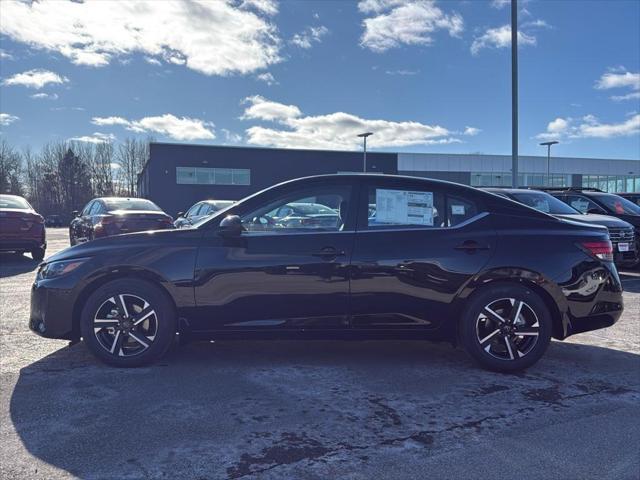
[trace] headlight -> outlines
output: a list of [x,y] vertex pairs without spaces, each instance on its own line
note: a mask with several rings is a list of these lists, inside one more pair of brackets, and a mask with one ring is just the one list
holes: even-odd
[[56,261],[43,265],[39,270],[37,276],[38,279],[49,279],[61,276],[70,273],[89,259],[90,258],[80,258],[78,259],[60,261]]

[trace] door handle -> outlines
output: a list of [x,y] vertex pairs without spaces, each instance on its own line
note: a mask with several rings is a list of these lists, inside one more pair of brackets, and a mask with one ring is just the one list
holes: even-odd
[[473,253],[479,250],[488,250],[491,248],[485,245],[481,245],[477,242],[473,240],[467,240],[453,249],[469,252],[467,253]]
[[339,251],[332,247],[324,247],[318,252],[312,254],[312,256],[317,257],[324,259],[330,259],[335,258],[339,256],[344,256],[346,255],[344,251]]

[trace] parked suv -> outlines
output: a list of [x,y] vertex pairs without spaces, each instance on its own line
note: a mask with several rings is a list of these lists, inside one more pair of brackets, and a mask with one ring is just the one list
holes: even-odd
[[26,199],[19,196],[2,194],[0,198],[0,251],[12,251],[18,253],[30,252],[34,260],[39,261],[44,259],[46,248],[46,232],[43,217],[36,212]]
[[506,197],[545,213],[561,218],[607,227],[613,246],[615,264],[622,268],[635,266],[638,262],[638,251],[636,247],[636,240],[633,226],[627,222],[611,216],[587,213],[584,214],[551,195],[542,191],[527,189],[499,188],[485,188],[484,190]]
[[[502,371],[523,370],[541,358],[552,338],[563,339],[573,334],[612,326],[623,312],[622,286],[612,259],[612,246],[605,227],[562,220],[481,190],[448,182],[390,175],[344,174],[311,177],[285,182],[253,195],[187,229],[120,235],[68,248],[49,258],[40,268],[32,289],[30,329],[48,338],[82,339],[90,351],[103,361],[116,366],[139,366],[161,358],[180,331],[180,339],[391,339],[431,339],[462,343],[468,354],[486,368]],[[277,225],[271,215],[287,205],[310,202],[338,210],[336,223],[311,222]],[[368,215],[373,203],[376,214]]]
[[640,206],[640,192],[637,192],[633,193],[620,193],[616,194],[634,203],[639,206]]
[[189,227],[203,219],[219,211],[228,207],[234,203],[233,201],[225,200],[205,200],[195,204],[187,210],[187,213],[179,212],[173,226],[177,228],[185,228]]
[[73,211],[74,218],[71,222],[69,229],[70,244],[83,243],[97,238],[133,232],[173,228],[173,219],[148,199],[133,198],[107,197],[93,199],[85,206],[81,213]]
[[640,207],[632,202],[618,195],[601,191],[601,190],[593,188],[580,188],[573,187],[569,188],[545,188],[544,190],[583,213],[601,214],[613,216],[625,221],[634,226],[636,243],[636,250],[640,251]]

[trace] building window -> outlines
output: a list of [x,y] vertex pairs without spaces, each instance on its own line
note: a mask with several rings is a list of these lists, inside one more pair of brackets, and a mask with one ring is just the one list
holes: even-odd
[[210,185],[250,185],[250,169],[218,168],[194,167],[176,167],[176,184],[183,184]]
[[[521,186],[546,186],[563,187],[571,185],[571,175],[553,173],[548,176],[544,174],[525,173],[518,174],[518,184]],[[512,182],[512,177],[510,172],[471,172],[471,185],[483,187],[504,187],[511,186]]]

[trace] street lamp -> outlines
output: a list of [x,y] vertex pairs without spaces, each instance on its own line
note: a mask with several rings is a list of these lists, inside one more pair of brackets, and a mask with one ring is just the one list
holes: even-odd
[[557,141],[550,141],[546,142],[543,142],[539,144],[542,146],[547,146],[547,181],[548,185],[546,186],[551,186],[550,183],[550,152],[551,146],[560,143]]
[[366,133],[359,134],[356,136],[363,138],[363,149],[364,153],[363,162],[363,172],[365,172],[366,174],[367,168],[366,156],[367,148],[367,137],[373,134],[373,132],[364,132]]

